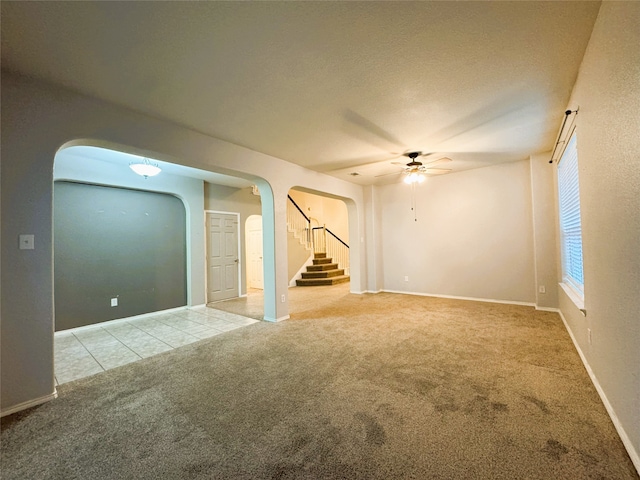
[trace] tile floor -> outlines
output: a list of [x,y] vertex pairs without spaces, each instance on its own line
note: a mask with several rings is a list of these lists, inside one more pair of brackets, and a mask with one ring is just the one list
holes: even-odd
[[257,320],[236,314],[202,306],[150,315],[121,319],[83,327],[56,332],[54,338],[55,366],[55,375],[56,385],[72,381],[132,362],[257,322]]

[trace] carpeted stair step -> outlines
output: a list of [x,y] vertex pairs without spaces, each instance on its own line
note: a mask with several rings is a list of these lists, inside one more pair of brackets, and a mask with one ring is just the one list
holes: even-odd
[[317,257],[313,259],[313,264],[316,265],[327,264],[331,264],[332,262],[332,258],[325,258],[327,257],[321,258],[317,258]]
[[314,253],[314,258],[318,259],[323,258],[327,258],[326,255],[326,253]]
[[344,269],[335,269],[333,270],[316,271],[310,272],[304,272],[301,274],[303,279],[324,278],[328,278],[337,276],[344,275]]
[[333,285],[349,281],[350,277],[347,275],[341,275],[328,278],[300,279],[295,281],[297,286],[316,286]]
[[307,266],[307,271],[309,272],[316,271],[320,271],[333,270],[338,268],[338,264],[336,263],[329,263],[325,264],[311,265]]

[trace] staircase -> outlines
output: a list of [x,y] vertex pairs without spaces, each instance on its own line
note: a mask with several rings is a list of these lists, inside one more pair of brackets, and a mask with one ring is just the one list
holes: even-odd
[[[311,220],[296,203],[291,196],[288,196],[287,213],[287,223],[288,231],[292,233],[309,252],[313,252],[314,256],[312,260],[313,264],[307,266],[307,271],[301,273],[302,278],[296,280],[296,286],[308,286],[331,285],[349,281],[349,245],[324,226],[313,226]],[[327,254],[331,255],[330,259]]]
[[332,258],[327,258],[325,253],[314,253],[313,265],[307,266],[307,272],[302,273],[302,279],[296,280],[296,286],[311,286],[332,285],[349,281],[349,276],[344,274],[344,269],[339,269],[337,263],[333,263]]

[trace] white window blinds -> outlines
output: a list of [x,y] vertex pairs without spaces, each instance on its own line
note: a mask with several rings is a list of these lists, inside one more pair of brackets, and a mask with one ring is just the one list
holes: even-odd
[[581,225],[578,168],[578,159],[576,143],[576,134],[574,131],[558,165],[558,182],[561,246],[563,281],[577,291],[582,299],[584,290]]

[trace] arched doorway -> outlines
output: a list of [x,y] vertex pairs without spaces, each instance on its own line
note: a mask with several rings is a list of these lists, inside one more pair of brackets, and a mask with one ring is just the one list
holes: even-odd
[[[290,233],[289,242],[290,285],[305,286],[332,285],[349,281],[350,254],[349,241],[349,216],[347,206],[343,200],[317,192],[295,187],[289,190],[287,210],[287,226]],[[295,256],[291,253],[296,249],[301,250],[303,255]],[[292,260],[298,260],[292,265]]]
[[[141,157],[105,148],[78,145],[60,149],[55,158],[54,184],[74,190],[99,190],[99,202],[77,194],[54,208],[54,228],[59,230],[54,243],[56,332],[54,337],[55,381],[59,384],[94,374],[247,325],[256,321],[237,315],[222,315],[205,306],[205,250],[204,209],[215,208],[240,211],[251,191],[251,183],[246,180],[151,159],[163,170],[158,176],[146,178],[133,172],[128,165]],[[70,204],[79,207],[83,222],[56,213],[70,214]],[[80,267],[84,267],[82,278],[74,273],[65,273],[63,260],[68,260],[66,272],[75,272]],[[177,209],[181,214],[176,222],[166,216]],[[102,233],[108,228],[109,235],[87,235],[92,229]],[[60,189],[55,196],[56,202],[66,199]],[[178,300],[167,303],[179,286]],[[59,321],[66,315],[76,323]],[[93,289],[87,294],[85,284]]]

